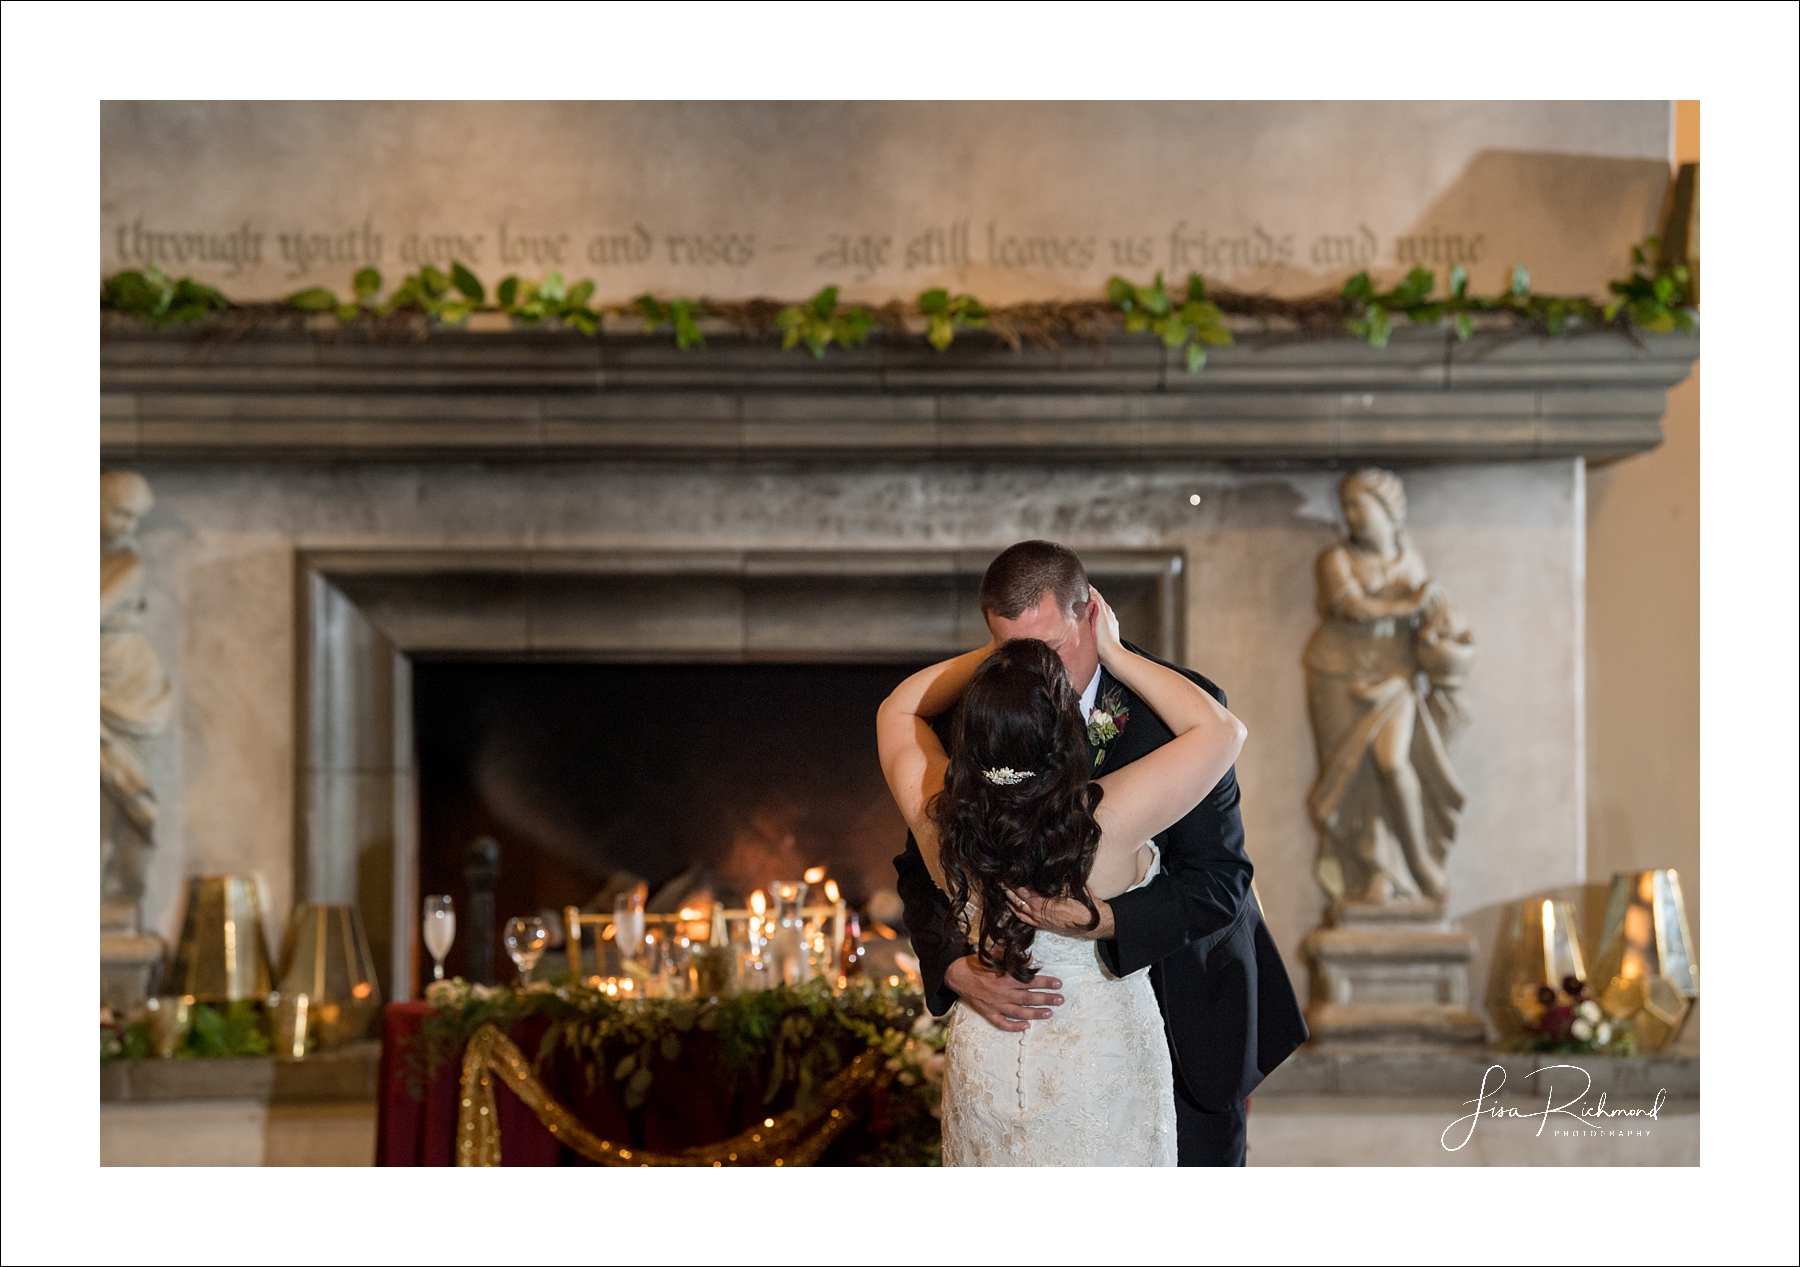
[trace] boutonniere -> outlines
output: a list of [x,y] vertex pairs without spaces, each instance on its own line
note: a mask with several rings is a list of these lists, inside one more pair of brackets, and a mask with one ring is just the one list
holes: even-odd
[[1087,727],[1087,736],[1090,744],[1100,749],[1095,755],[1094,764],[1096,770],[1105,758],[1104,745],[1119,736],[1129,719],[1129,712],[1125,705],[1120,691],[1116,687],[1103,693],[1090,716]]

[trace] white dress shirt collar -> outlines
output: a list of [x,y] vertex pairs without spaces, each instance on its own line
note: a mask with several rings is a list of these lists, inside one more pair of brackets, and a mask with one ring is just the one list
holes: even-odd
[[1097,664],[1093,675],[1082,692],[1080,698],[1080,715],[1085,723],[1090,718],[1095,705],[1101,676],[1100,668]]

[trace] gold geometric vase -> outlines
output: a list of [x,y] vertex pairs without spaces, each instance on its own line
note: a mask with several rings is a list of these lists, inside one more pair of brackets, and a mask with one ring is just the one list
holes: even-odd
[[176,953],[164,977],[161,994],[190,996],[199,1003],[265,999],[270,989],[271,975],[255,878],[247,875],[194,876],[188,880],[184,921]]
[[1501,927],[1487,998],[1489,1010],[1498,1027],[1509,1036],[1520,1036],[1548,1007],[1541,992],[1547,989],[1556,992],[1560,1003],[1570,1002],[1564,984],[1571,977],[1585,985],[1588,975],[1570,902],[1546,899],[1521,902]]
[[1679,1034],[1698,995],[1698,973],[1678,875],[1672,868],[1614,874],[1594,977],[1598,1000],[1608,1014],[1630,1024],[1637,1049],[1645,1052],[1658,1050]]
[[309,1040],[320,1049],[328,1050],[365,1037],[381,1008],[381,996],[368,941],[356,907],[347,904],[305,903],[296,908],[285,937],[276,1024],[276,1054],[296,1057],[304,1055]]

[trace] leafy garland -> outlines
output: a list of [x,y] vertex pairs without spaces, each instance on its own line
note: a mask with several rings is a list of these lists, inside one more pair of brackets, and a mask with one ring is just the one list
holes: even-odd
[[595,304],[592,278],[569,285],[558,272],[536,281],[508,275],[495,289],[491,303],[486,286],[460,262],[447,273],[427,264],[382,299],[383,276],[371,267],[357,271],[347,300],[323,286],[298,291],[279,304],[234,304],[215,288],[188,279],[172,280],[154,266],[115,274],[102,282],[101,309],[129,315],[152,328],[233,315],[241,328],[302,316],[334,316],[341,325],[421,334],[432,326],[459,328],[477,313],[499,313],[519,324],[555,323],[593,336],[607,316],[636,317],[647,334],[669,331],[682,351],[705,345],[702,320],[723,320],[752,335],[779,333],[784,350],[802,346],[820,358],[830,346],[861,348],[877,327],[902,336],[922,333],[931,347],[944,352],[963,331],[986,329],[1018,351],[1027,340],[1054,350],[1065,337],[1097,344],[1111,328],[1155,334],[1169,349],[1181,351],[1189,374],[1204,367],[1208,347],[1233,343],[1226,316],[1284,323],[1319,338],[1347,332],[1377,349],[1385,347],[1399,318],[1420,325],[1448,323],[1461,340],[1472,336],[1476,318],[1501,319],[1554,338],[1578,326],[1613,329],[1626,336],[1693,329],[1691,272],[1683,262],[1657,262],[1659,240],[1633,247],[1631,274],[1609,284],[1610,300],[1533,294],[1525,266],[1515,266],[1505,293],[1486,297],[1469,294],[1467,270],[1453,265],[1441,295],[1434,271],[1416,266],[1391,289],[1379,291],[1367,270],[1350,277],[1340,289],[1291,300],[1212,287],[1192,273],[1178,299],[1167,290],[1160,270],[1146,287],[1117,275],[1108,281],[1105,300],[1032,302],[990,307],[972,296],[934,287],[913,300],[870,307],[840,304],[840,288],[829,285],[802,303],[639,296],[629,304]]
[[904,987],[888,987],[861,978],[834,992],[824,981],[705,999],[618,999],[592,987],[537,983],[523,990],[473,985],[458,979],[431,985],[426,994],[433,1007],[406,1055],[409,1085],[418,1096],[433,1071],[456,1055],[482,1025],[493,1024],[502,1030],[533,1016],[550,1019],[534,1059],[540,1064],[562,1047],[578,1058],[592,1089],[604,1079],[617,1083],[626,1108],[642,1106],[661,1066],[681,1058],[685,1038],[696,1030],[717,1033],[722,1077],[734,1087],[752,1070],[759,1072],[765,1105],[791,1086],[796,1108],[810,1108],[830,1078],[861,1050],[881,1051],[894,1077],[883,1138],[860,1164],[935,1164],[940,1145],[937,1119],[943,1028]]

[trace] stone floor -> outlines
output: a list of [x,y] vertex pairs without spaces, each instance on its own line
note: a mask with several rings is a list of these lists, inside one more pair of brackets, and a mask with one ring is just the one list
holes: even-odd
[[103,1166],[372,1166],[376,1142],[377,1108],[373,1101],[306,1104],[271,1104],[253,1099],[102,1104],[100,1119],[100,1159]]

